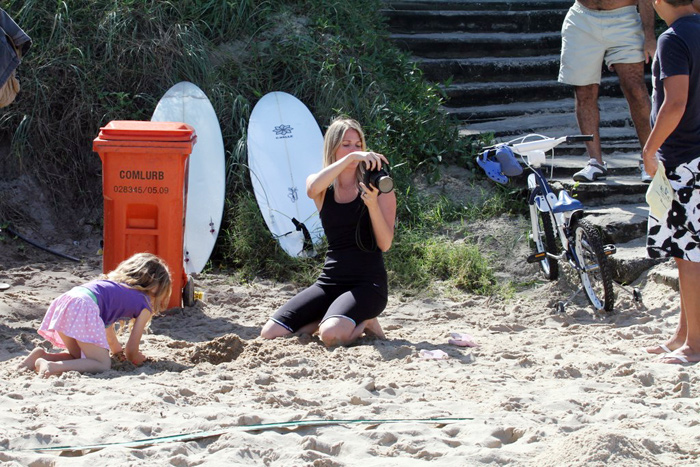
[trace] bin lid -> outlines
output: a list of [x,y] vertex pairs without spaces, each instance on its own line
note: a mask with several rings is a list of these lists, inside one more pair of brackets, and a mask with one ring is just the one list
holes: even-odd
[[196,138],[196,134],[194,128],[187,124],[180,122],[125,121],[114,120],[110,122],[105,126],[101,128],[98,138],[102,140],[119,141],[141,141],[164,142],[189,142]]

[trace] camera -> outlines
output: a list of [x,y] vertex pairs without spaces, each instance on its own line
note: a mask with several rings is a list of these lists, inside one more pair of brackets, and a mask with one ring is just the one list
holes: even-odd
[[367,186],[371,185],[378,189],[382,193],[390,193],[394,188],[394,183],[389,173],[384,167],[380,169],[368,170],[364,169],[363,183]]

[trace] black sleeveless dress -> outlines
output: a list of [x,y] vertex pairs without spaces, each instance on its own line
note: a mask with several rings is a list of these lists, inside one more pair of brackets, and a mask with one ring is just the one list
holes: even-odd
[[376,243],[368,210],[359,195],[352,201],[348,203],[338,203],[335,199],[333,186],[326,193],[320,214],[320,218],[328,241],[328,248],[324,268],[317,282],[326,285],[340,285],[351,286],[366,283],[376,283],[383,284],[382,291],[385,297],[387,291],[386,287],[387,277],[382,254]]
[[320,323],[329,318],[336,317],[348,319],[357,325],[363,321],[377,317],[387,305],[387,276],[381,251],[376,244],[368,211],[359,195],[350,203],[339,203],[335,200],[333,187],[326,192],[320,215],[321,221],[328,240],[328,250],[323,271],[315,283],[299,293],[278,309],[271,319],[292,332],[296,332],[304,326],[311,323]]

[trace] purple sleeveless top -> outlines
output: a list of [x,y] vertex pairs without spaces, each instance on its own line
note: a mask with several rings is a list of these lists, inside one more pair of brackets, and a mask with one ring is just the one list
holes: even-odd
[[96,280],[80,286],[91,291],[97,299],[97,303],[100,310],[100,316],[107,327],[120,320],[126,320],[138,317],[143,309],[152,310],[149,297],[144,293],[140,291],[132,289],[125,285],[108,280]]

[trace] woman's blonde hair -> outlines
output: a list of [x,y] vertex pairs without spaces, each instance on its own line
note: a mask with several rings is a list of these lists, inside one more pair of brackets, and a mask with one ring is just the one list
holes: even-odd
[[[361,151],[366,151],[366,145],[365,136],[360,124],[354,119],[347,117],[338,117],[333,120],[328,128],[324,137],[323,162],[324,168],[334,163],[336,157],[336,153],[341,144],[346,132],[350,129],[356,130],[359,134],[362,145]],[[358,185],[362,178],[361,173],[362,169],[361,165],[358,165],[357,174]]]
[[149,253],[137,253],[120,263],[117,268],[106,275],[107,279],[124,284],[134,289],[147,293],[153,297],[152,302],[153,313],[157,314],[163,311],[166,307],[172,291],[172,284],[169,269],[163,260],[157,256]]

